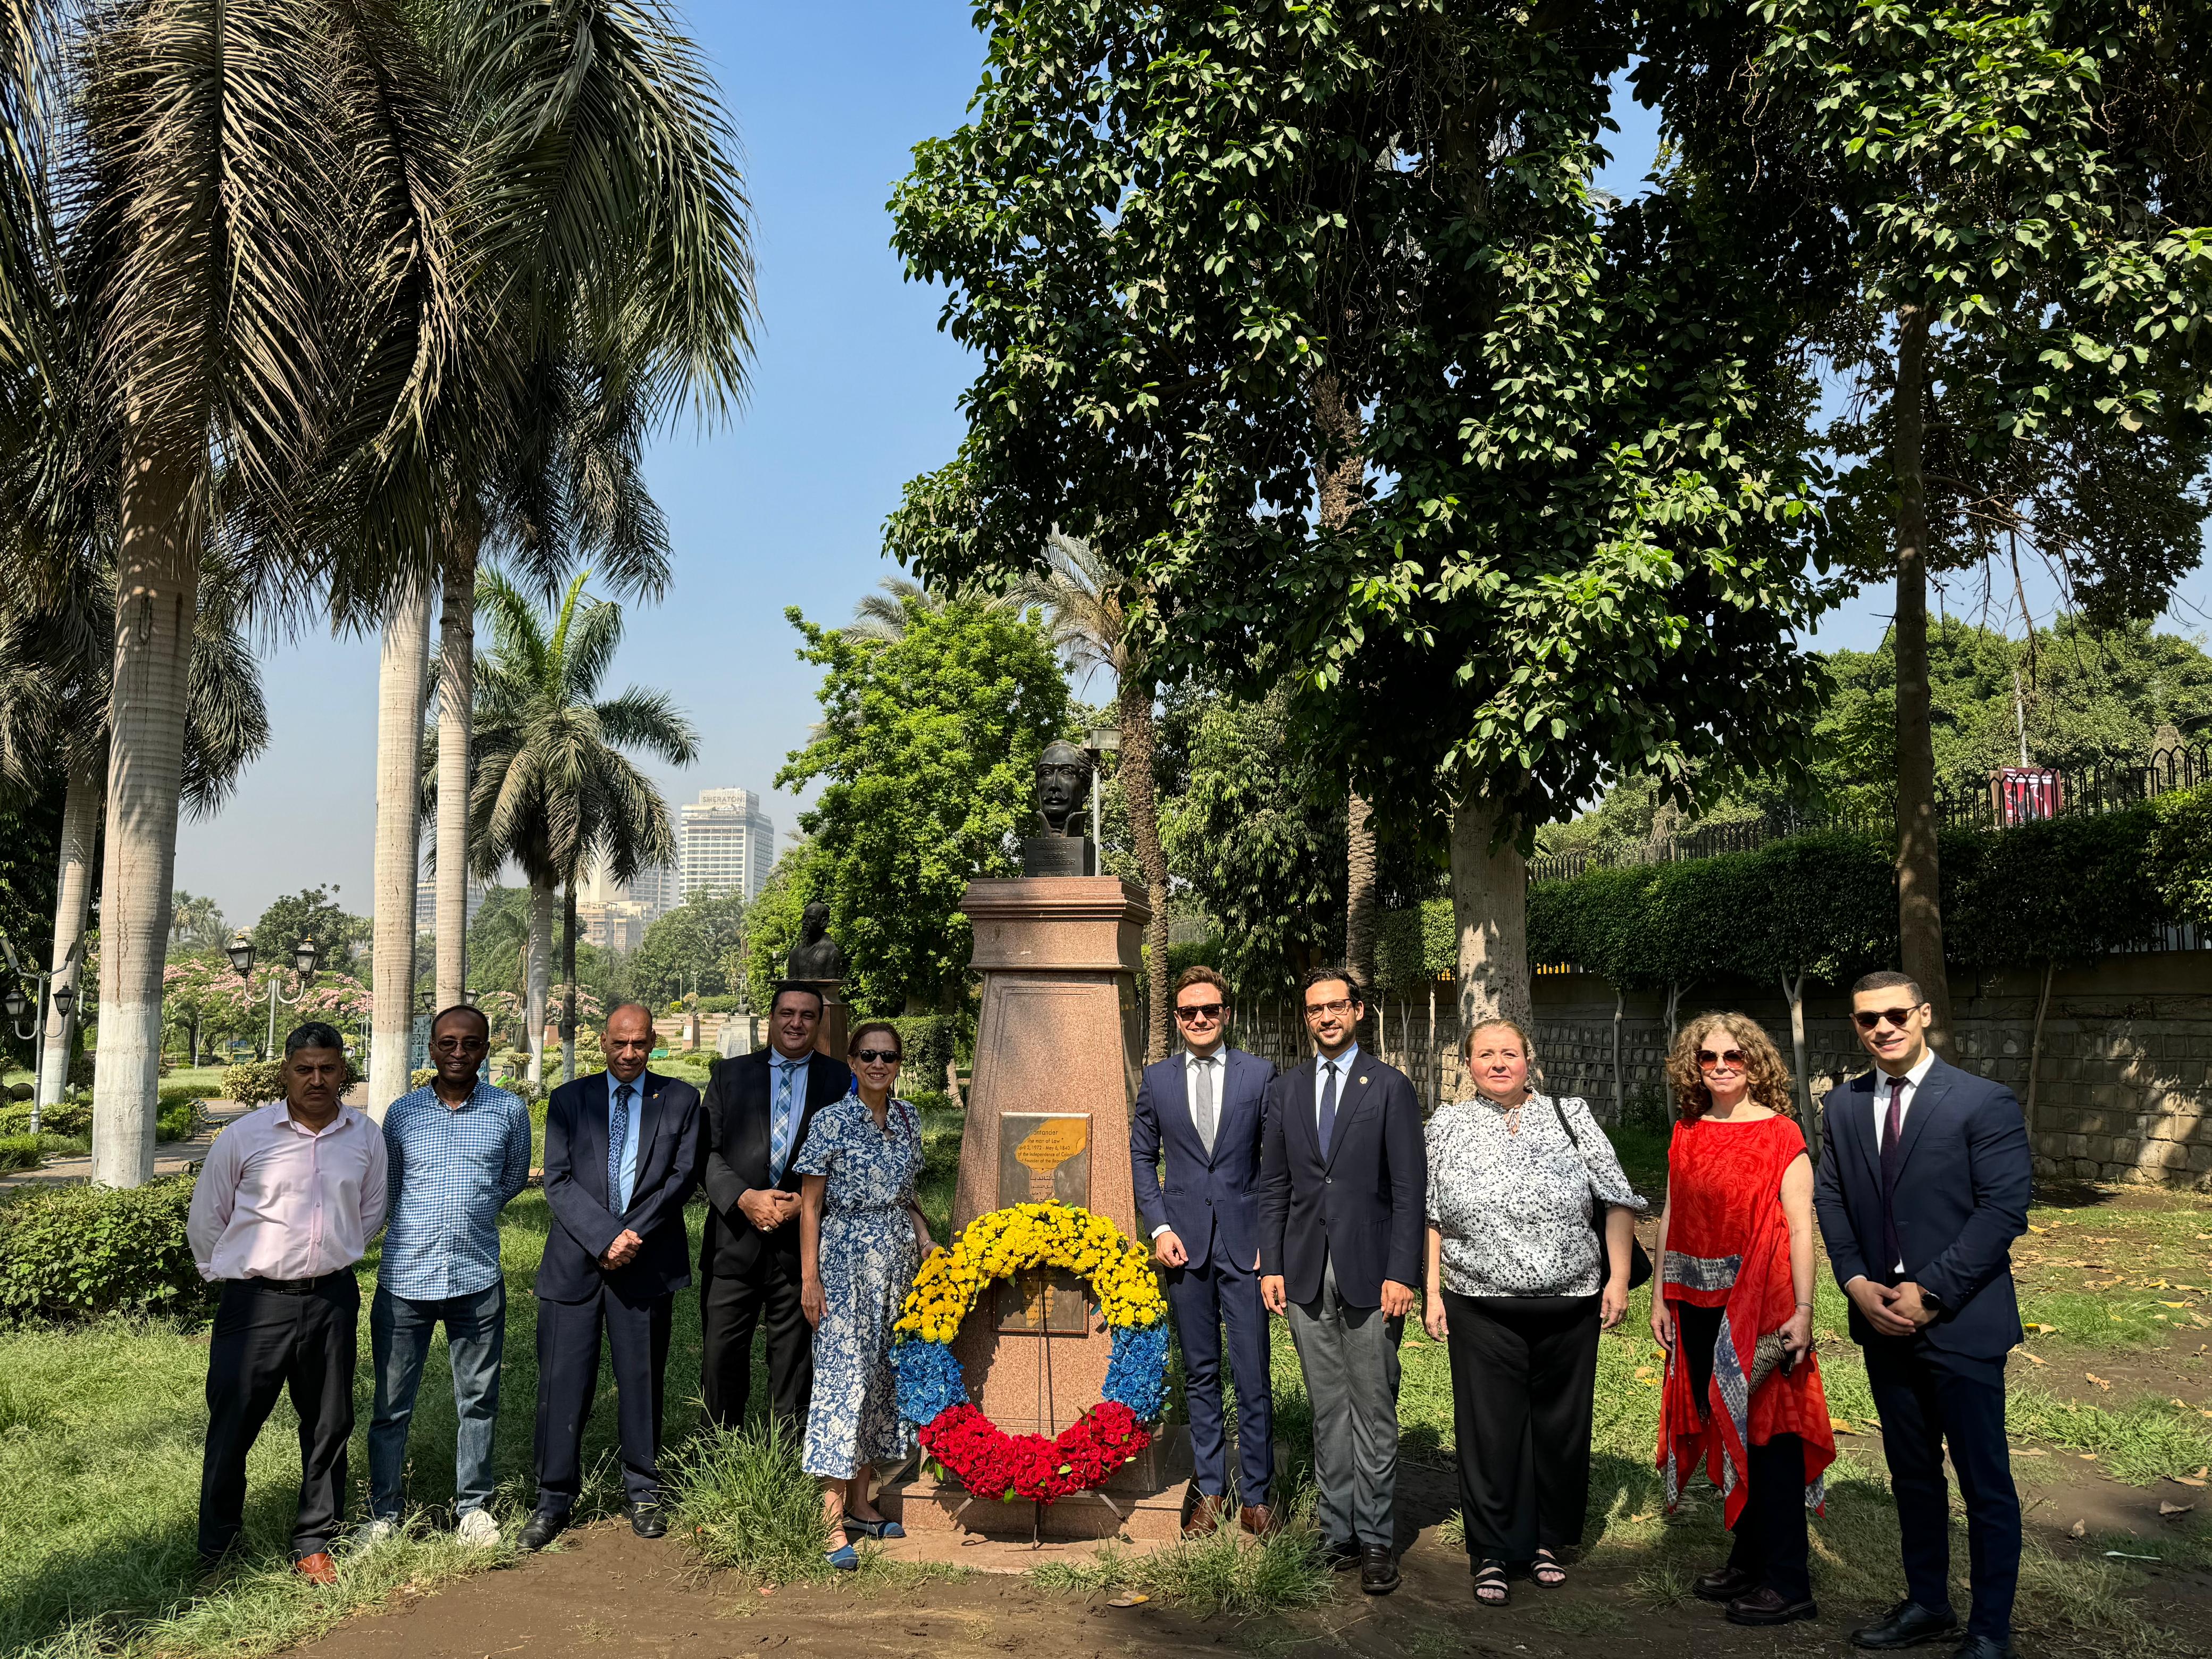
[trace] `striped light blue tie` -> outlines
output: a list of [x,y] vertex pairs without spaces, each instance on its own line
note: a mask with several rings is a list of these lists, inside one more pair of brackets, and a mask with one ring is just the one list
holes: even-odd
[[610,1208],[619,1215],[627,1206],[622,1180],[624,1147],[629,1127],[632,1085],[624,1082],[615,1091],[614,1103],[610,1111],[607,1189]]
[[780,1059],[776,1063],[779,1074],[778,1089],[773,1112],[770,1169],[770,1184],[781,1184],[790,1151],[793,1129],[793,1082],[797,1062]]

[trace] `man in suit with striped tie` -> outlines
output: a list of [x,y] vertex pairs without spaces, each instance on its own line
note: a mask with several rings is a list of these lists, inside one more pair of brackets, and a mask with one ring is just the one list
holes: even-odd
[[1255,1536],[1271,1530],[1272,1420],[1268,1322],[1258,1285],[1257,1187],[1271,1064],[1225,1042],[1228,997],[1224,981],[1212,968],[1189,967],[1175,984],[1174,1015],[1185,1049],[1144,1071],[1132,1119],[1131,1147],[1136,1207],[1166,1275],[1169,1302],[1182,1351],[1197,1498],[1183,1529],[1188,1536],[1211,1533],[1226,1513],[1227,1486],[1221,1374],[1224,1326],[1237,1405],[1240,1524]]
[[703,1179],[709,1206],[702,1252],[702,1388],[708,1418],[720,1427],[742,1424],[750,1395],[750,1352],[756,1330],[766,1331],[769,1407],[793,1424],[803,1426],[811,1396],[812,1330],[801,1307],[798,1188],[792,1165],[816,1112],[849,1093],[854,1079],[846,1063],[813,1048],[823,1005],[818,991],[807,983],[786,981],[776,988],[769,1013],[769,1048],[715,1062],[705,1097]]
[[690,1282],[684,1206],[696,1181],[702,1105],[693,1085],[647,1070],[654,1035],[649,1010],[627,1003],[610,1012],[603,1033],[608,1070],[562,1085],[548,1100],[544,1183],[551,1222],[537,1279],[539,1387],[534,1452],[538,1497],[519,1540],[524,1550],[541,1549],[562,1530],[580,1491],[582,1440],[595,1394],[604,1329],[618,1391],[619,1448],[629,1516],[637,1534],[655,1539],[665,1534],[658,1462],[673,1295]]

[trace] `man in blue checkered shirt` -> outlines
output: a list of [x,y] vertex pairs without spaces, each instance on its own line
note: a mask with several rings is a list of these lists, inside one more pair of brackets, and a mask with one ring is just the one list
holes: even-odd
[[391,1103],[383,1127],[389,1165],[389,1218],[370,1322],[376,1395],[368,1440],[372,1541],[395,1530],[400,1519],[409,1426],[427,1352],[437,1324],[446,1325],[458,1426],[453,1504],[462,1541],[486,1545],[498,1541],[498,1528],[487,1507],[494,1489],[493,1450],[507,1304],[499,1240],[499,1214],[527,1182],[532,1151],[532,1124],[522,1100],[480,1079],[489,1046],[489,1022],[477,1008],[461,1004],[441,1012],[430,1028],[433,1082]]

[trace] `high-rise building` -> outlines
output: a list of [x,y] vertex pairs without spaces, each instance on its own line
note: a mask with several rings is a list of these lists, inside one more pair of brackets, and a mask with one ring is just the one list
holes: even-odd
[[[434,931],[436,923],[437,906],[436,884],[433,875],[424,874],[418,881],[416,902],[416,927],[418,933]],[[486,883],[471,876],[467,885],[467,922],[473,924],[485,900],[487,890]]]
[[775,828],[757,794],[743,788],[702,789],[696,801],[682,808],[681,885],[684,902],[711,894],[738,892],[748,901],[757,895],[767,879],[775,859]]

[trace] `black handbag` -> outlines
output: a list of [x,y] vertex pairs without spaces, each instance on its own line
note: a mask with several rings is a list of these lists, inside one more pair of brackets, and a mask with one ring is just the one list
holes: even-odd
[[[1649,1255],[1632,1232],[1627,1282],[1632,1290],[1650,1281],[1654,1267]],[[1609,1280],[1612,1270],[1606,1220],[1610,1206],[1593,1193],[1591,1203],[1591,1222],[1597,1238],[1601,1260],[1605,1265],[1607,1277]],[[1580,1158],[1582,1151],[1579,1140],[1555,1098],[1551,1103],[1560,1124]],[[1584,1159],[1586,1176],[1588,1166]]]

